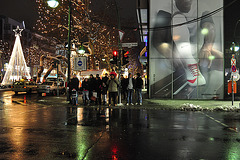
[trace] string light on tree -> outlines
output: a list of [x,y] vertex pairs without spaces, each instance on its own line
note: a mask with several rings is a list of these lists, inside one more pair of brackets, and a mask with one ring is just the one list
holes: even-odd
[[[113,46],[116,46],[118,43],[118,32],[117,27],[114,26],[118,23],[113,21],[112,17],[116,17],[115,15],[107,16],[107,14],[99,12],[100,13],[93,12],[91,8],[92,4],[90,0],[72,0],[72,28],[71,39],[88,39],[89,43],[93,49],[93,53],[92,57],[94,56],[96,60],[106,59],[106,62],[108,62],[108,67],[110,70],[110,65],[109,61],[112,56]],[[67,24],[68,18],[68,4],[69,0],[58,0],[59,4],[55,9],[49,8],[47,5],[46,0],[36,0],[38,12],[39,15],[35,29],[37,32],[47,36],[48,37],[53,37],[58,41],[63,44],[66,40],[68,35],[68,28]],[[116,11],[113,3],[109,1],[105,1],[106,8],[108,8],[109,12],[114,14]],[[54,4],[56,0],[52,0]],[[131,64],[134,61],[130,61]],[[92,62],[94,59],[92,58]]]

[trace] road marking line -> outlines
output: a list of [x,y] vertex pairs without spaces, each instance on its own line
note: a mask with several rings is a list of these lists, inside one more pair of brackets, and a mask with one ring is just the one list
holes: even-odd
[[228,129],[237,133],[240,133],[238,131],[231,127],[230,127],[226,124],[225,124],[218,120],[214,118],[203,112],[201,112],[201,113],[212,120],[221,125],[228,128]]

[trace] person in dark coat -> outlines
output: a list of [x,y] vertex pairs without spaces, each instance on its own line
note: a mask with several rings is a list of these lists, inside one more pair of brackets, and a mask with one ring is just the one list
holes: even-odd
[[101,97],[102,85],[102,81],[99,76],[99,74],[96,75],[95,84],[95,91],[97,92],[97,96],[96,105],[101,105]]
[[132,75],[133,74],[129,73],[128,78],[126,80],[127,89],[128,93],[127,101],[127,105],[132,104],[130,105],[134,105],[132,101],[133,91],[134,93],[135,80]]
[[107,102],[107,93],[108,87],[107,86],[107,82],[109,78],[107,73],[105,73],[105,77],[102,78],[102,86],[103,84],[102,90],[102,94],[103,104],[104,106]]
[[136,105],[142,105],[142,91],[143,81],[141,76],[140,73],[137,73],[137,78],[135,80],[135,88],[137,99],[136,97],[137,101]]
[[121,91],[122,99],[125,100],[127,95],[127,87],[126,80],[123,76],[122,74],[121,77]]
[[70,92],[72,96],[72,90],[75,89],[76,91],[76,105],[78,105],[78,95],[79,85],[79,81],[75,74],[74,74],[72,79],[70,81]]
[[90,76],[90,77],[88,81],[89,85],[89,97],[91,98],[93,95],[93,91],[95,88],[95,79],[91,73]]
[[[83,97],[82,96],[83,100],[84,105],[89,104],[89,85],[88,80],[86,77],[82,83]],[[87,99],[87,103],[86,101]]]
[[79,88],[79,81],[77,77],[75,76],[77,75],[73,75],[73,77],[70,81],[70,88],[72,89],[76,89],[78,92]]

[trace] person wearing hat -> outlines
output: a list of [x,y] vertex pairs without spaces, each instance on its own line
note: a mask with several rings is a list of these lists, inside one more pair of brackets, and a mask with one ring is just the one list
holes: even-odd
[[113,68],[112,71],[111,70],[110,75],[113,74],[114,74],[115,77],[117,77],[117,74]]
[[109,106],[111,106],[111,99],[113,99],[114,106],[116,106],[116,99],[118,92],[119,83],[114,74],[110,74],[110,78],[107,82],[109,94]]

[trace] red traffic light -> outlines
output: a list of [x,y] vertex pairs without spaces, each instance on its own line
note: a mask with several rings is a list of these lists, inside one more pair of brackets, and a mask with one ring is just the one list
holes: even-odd
[[113,51],[113,56],[117,56],[118,52],[117,51]]

